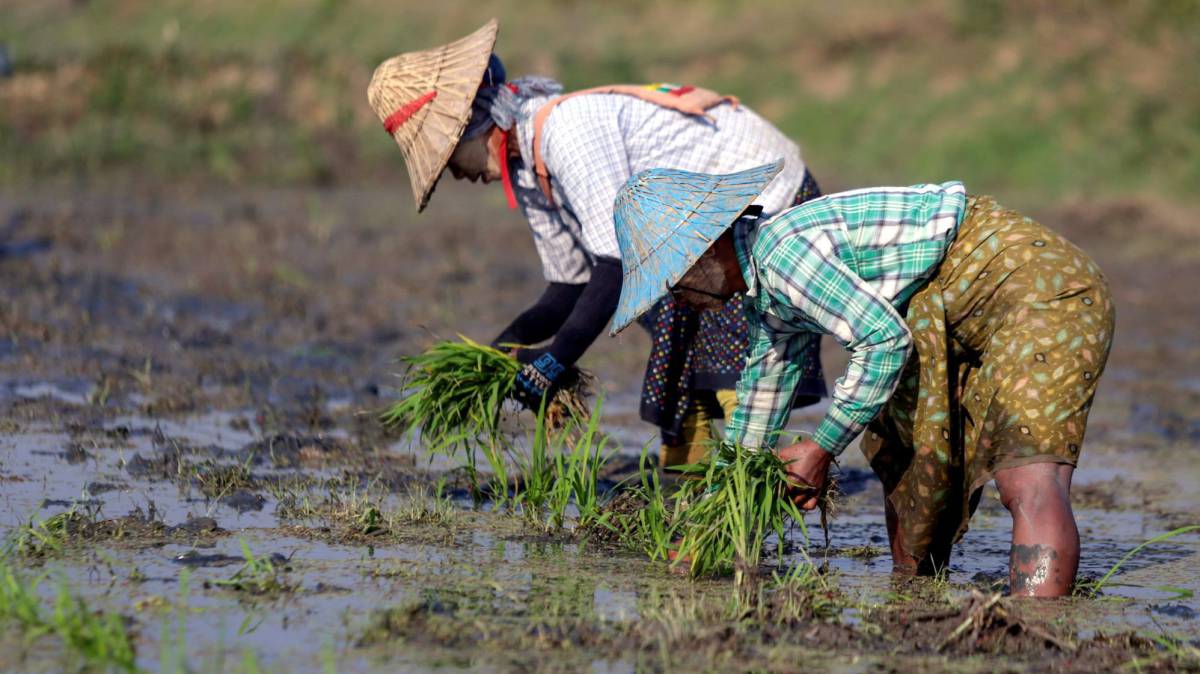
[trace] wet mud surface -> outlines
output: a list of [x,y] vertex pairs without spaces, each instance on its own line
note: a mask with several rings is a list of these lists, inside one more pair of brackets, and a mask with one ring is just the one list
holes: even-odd
[[[804,590],[764,590],[753,611],[733,611],[729,579],[689,581],[603,537],[552,531],[471,501],[460,470],[382,432],[374,413],[397,395],[396,358],[456,332],[486,341],[540,290],[537,262],[521,221],[458,185],[445,185],[432,211],[417,220],[385,191],[129,191],[3,195],[0,206],[0,528],[12,559],[33,572],[62,576],[95,606],[130,618],[140,666],[206,672],[234,668],[248,651],[274,671],[435,671],[809,671],[820,667],[840,671],[1106,671],[1135,664],[1146,672],[1194,668],[1200,628],[1200,535],[1152,545],[1125,563],[1098,597],[1036,602],[1006,599],[1009,519],[990,487],[943,581],[908,581],[891,577],[878,483],[855,449],[843,456],[841,505],[826,545],[813,515],[811,546],[794,530],[783,544],[784,570],[809,556],[825,570],[824,581]],[[1200,295],[1186,290],[1200,282],[1200,239],[1186,226],[1196,215],[1131,201],[1095,205],[1061,204],[1033,213],[1096,257],[1114,290],[1118,315],[1117,342],[1095,406],[1073,494],[1083,542],[1081,578],[1099,579],[1130,549],[1158,534],[1200,521],[1200,345]],[[621,447],[600,485],[608,488],[637,473],[637,455],[656,432],[636,419],[637,389],[648,343],[630,330],[619,339],[603,338],[585,360],[607,388],[603,426]],[[63,655],[32,644],[0,654],[0,670],[56,671]],[[820,408],[793,414],[792,429],[812,427]],[[827,371],[837,373],[845,357],[828,348]],[[765,558],[774,564],[779,541],[770,540]]]

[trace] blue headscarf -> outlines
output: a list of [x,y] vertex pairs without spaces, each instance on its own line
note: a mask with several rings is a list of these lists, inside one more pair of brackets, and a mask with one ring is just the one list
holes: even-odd
[[526,116],[521,111],[525,101],[533,97],[558,95],[564,88],[553,79],[535,76],[522,77],[512,82],[506,82],[506,72],[501,60],[493,53],[490,57],[480,87],[472,104],[472,115],[462,136],[463,140],[468,140],[486,132],[494,125],[504,130],[509,130]]

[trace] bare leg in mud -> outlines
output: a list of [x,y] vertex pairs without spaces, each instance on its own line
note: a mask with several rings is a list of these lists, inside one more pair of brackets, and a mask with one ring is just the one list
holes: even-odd
[[935,541],[924,559],[918,559],[905,549],[899,535],[900,516],[885,495],[885,520],[893,562],[893,574],[900,576],[934,576],[948,569],[951,547],[948,541],[942,545]]
[[899,534],[899,515],[885,495],[885,515],[886,525],[893,562],[893,574],[905,576],[917,575],[919,562],[904,549]]
[[1080,545],[1078,532],[1071,507],[1069,493],[1074,467],[1066,464],[1038,463],[997,471],[995,478],[1002,502],[1011,514],[1013,522],[1010,562],[1010,591],[1013,596],[1042,597],[1064,596],[1070,592],[1078,567]]

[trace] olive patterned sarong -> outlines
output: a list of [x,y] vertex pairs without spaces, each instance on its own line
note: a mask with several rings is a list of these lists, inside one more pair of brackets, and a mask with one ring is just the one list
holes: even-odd
[[1042,461],[1076,465],[1098,379],[1103,371],[1113,336],[1114,312],[1108,287],[1098,267],[1074,245],[1036,222],[998,204],[988,196],[970,197],[962,224],[935,277],[909,301],[906,317],[915,345],[895,393],[864,435],[862,449],[883,483],[886,498],[899,517],[898,535],[903,548],[919,561],[948,556],[950,545],[964,534],[983,487],[999,470]]

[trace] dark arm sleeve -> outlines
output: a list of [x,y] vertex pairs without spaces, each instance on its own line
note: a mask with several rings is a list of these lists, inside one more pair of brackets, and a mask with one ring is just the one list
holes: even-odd
[[622,268],[619,259],[608,257],[599,257],[592,269],[590,279],[584,288],[570,314],[557,332],[554,340],[547,350],[563,365],[573,365],[590,346],[612,318],[619,300],[622,278]]
[[550,283],[536,303],[517,316],[493,341],[494,347],[504,344],[527,345],[535,345],[555,335],[571,313],[584,290],[587,284]]

